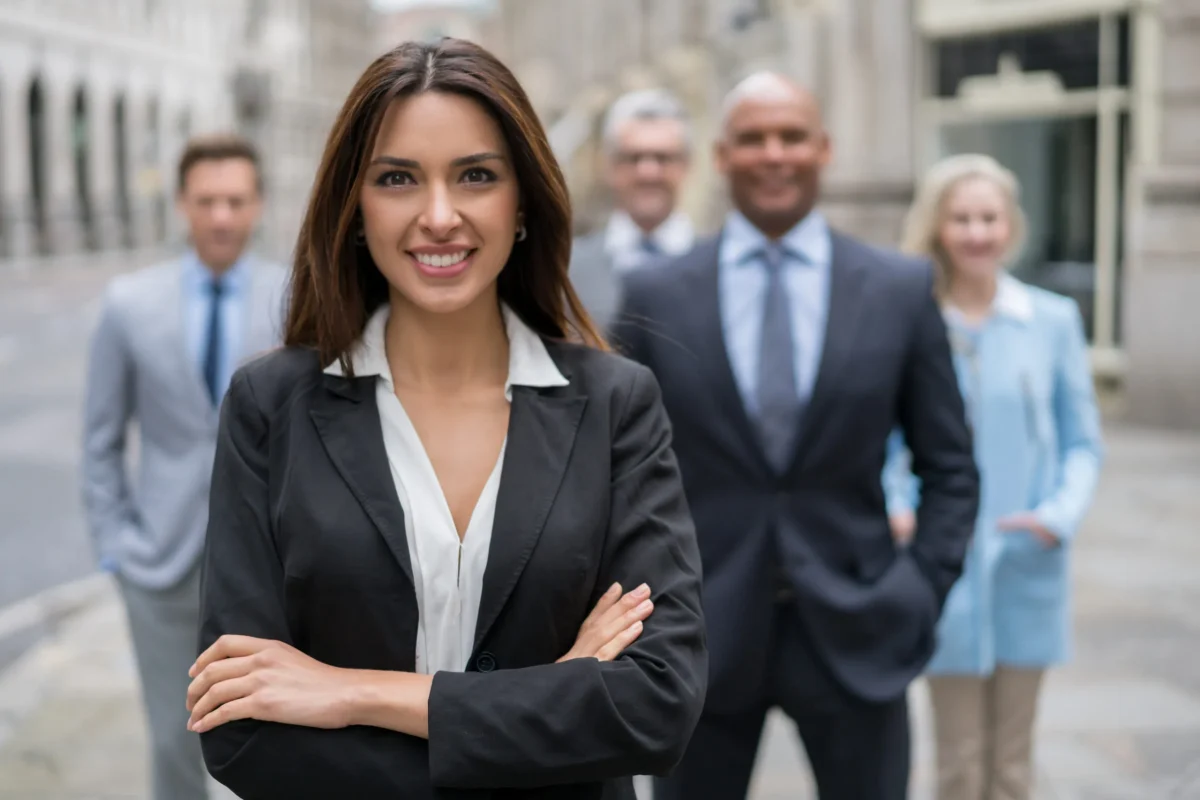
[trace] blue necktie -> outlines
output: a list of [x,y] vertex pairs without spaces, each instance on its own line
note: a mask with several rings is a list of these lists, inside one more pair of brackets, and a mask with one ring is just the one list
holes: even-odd
[[218,384],[220,372],[222,334],[221,303],[224,287],[221,279],[215,279],[209,284],[210,302],[210,310],[203,364],[203,375],[213,406],[218,406],[220,388]]
[[764,300],[757,382],[758,420],[763,447],[768,459],[779,472],[785,470],[794,444],[794,439],[802,405],[796,386],[796,369],[790,300],[783,274],[783,253],[776,245],[769,245],[761,258],[767,269],[767,286]]

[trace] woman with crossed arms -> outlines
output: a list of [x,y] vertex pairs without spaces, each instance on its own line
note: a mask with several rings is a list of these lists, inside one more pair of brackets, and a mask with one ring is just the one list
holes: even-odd
[[210,773],[244,798],[633,798],[631,775],[666,773],[681,757],[702,708],[707,678],[698,551],[657,383],[647,370],[607,351],[567,281],[571,229],[567,188],[531,104],[510,72],[485,50],[448,38],[436,44],[405,44],[380,57],[358,81],[333,127],[298,241],[285,347],[239,370],[224,403],[214,471],[203,584],[201,648],[187,700]]

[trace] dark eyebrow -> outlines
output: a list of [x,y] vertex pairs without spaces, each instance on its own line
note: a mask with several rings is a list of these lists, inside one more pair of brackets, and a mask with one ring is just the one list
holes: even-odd
[[482,152],[471,155],[454,159],[451,165],[456,167],[465,166],[469,166],[492,160],[504,161],[504,156],[499,153],[493,152]]
[[[494,152],[482,152],[454,159],[450,166],[458,167],[469,166],[492,160],[505,160],[502,154]],[[371,161],[372,165],[383,165],[411,169],[420,169],[419,161],[389,156],[382,156]]]
[[410,159],[406,159],[388,156],[382,156],[375,159],[371,162],[372,166],[377,165],[382,165],[406,168],[419,168],[419,162]]

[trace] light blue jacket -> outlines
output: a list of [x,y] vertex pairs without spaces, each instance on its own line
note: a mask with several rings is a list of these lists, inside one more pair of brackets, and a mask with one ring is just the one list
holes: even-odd
[[[981,506],[963,575],[950,592],[940,621],[938,649],[927,670],[933,674],[990,674],[997,664],[1044,668],[1070,657],[1070,586],[1068,564],[1075,534],[1091,502],[1102,459],[1101,431],[1081,317],[1073,300],[1021,283],[1007,274],[1000,280],[990,319],[972,332],[949,310],[946,315],[957,373],[975,438],[975,455],[981,474]],[[899,432],[893,434],[883,478],[890,513],[916,507],[920,485],[908,468],[908,455]],[[999,531],[995,522],[1003,516],[1032,510],[1061,540],[1061,546],[1048,548],[1027,531]]]

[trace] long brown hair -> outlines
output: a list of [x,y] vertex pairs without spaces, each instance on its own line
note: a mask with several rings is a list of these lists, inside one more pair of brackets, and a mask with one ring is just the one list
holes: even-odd
[[484,48],[464,40],[446,38],[434,44],[406,42],[377,58],[357,81],[332,127],[297,242],[284,344],[316,348],[324,365],[338,360],[351,375],[348,352],[374,310],[388,301],[389,286],[365,247],[352,241],[360,219],[358,204],[365,168],[387,108],[394,100],[425,92],[453,93],[475,100],[497,121],[510,150],[517,177],[527,237],[516,243],[498,279],[498,296],[533,330],[550,339],[576,339],[603,350],[608,348],[570,284],[568,274],[571,245],[571,207],[565,180],[527,95],[508,68]]

